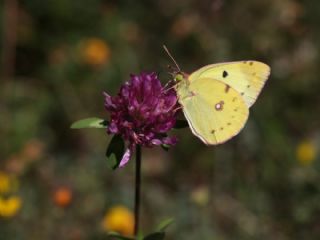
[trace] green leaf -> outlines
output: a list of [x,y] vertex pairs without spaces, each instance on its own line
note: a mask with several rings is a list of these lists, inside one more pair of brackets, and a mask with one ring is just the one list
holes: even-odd
[[109,231],[108,236],[118,239],[125,240],[134,240],[134,238],[123,236],[116,232],[110,232]]
[[174,219],[173,218],[169,218],[167,219],[166,219],[160,222],[156,228],[156,232],[157,231],[161,232],[166,230],[167,227],[171,225],[174,221]]
[[137,236],[136,239],[137,240],[143,240],[144,237],[142,232],[140,231]]
[[163,150],[168,151],[169,151],[170,145],[164,144],[161,145],[161,146]]
[[153,233],[152,233],[146,236],[143,240],[163,240],[165,237],[165,232],[155,232]]
[[118,167],[123,156],[125,152],[125,144],[123,140],[120,135],[114,135],[108,147],[106,152],[107,162],[109,167],[114,170],[114,169],[118,168]]
[[71,126],[72,129],[91,128],[106,128],[108,124],[108,121],[100,118],[96,118],[95,117],[91,118],[88,118],[84,119],[74,122]]
[[180,129],[189,127],[189,125],[187,121],[185,120],[177,120],[175,125],[174,128],[176,129]]

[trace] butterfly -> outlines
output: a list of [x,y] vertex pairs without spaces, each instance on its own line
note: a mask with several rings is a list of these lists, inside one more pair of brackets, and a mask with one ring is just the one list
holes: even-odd
[[[248,119],[249,113],[249,109],[255,102],[270,74],[270,68],[267,64],[257,61],[235,61],[208,65],[197,70],[189,75],[181,72],[179,67],[176,63],[178,70],[174,76],[175,83],[174,87],[178,97],[179,102],[193,134],[199,138],[207,145],[215,145],[223,143],[235,136],[242,130]],[[166,50],[171,58],[170,53]]]

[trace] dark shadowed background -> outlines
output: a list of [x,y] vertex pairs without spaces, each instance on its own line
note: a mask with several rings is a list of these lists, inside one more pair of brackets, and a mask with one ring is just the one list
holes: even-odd
[[320,239],[320,164],[317,150],[319,145],[320,95],[320,58],[320,2],[315,0],[261,0],[257,1],[213,0],[137,1],[75,0],[5,0],[0,2],[1,49],[0,116],[0,239],[10,240],[79,239],[108,239],[105,233],[110,227],[110,210],[123,209],[115,212],[124,224],[119,231],[130,233],[132,226],[134,160],[123,169],[112,171],[107,167],[105,153],[110,137],[102,130],[70,130],[71,123],[78,119],[94,116],[108,118],[104,108],[103,90],[115,96],[121,84],[128,80],[131,73],[157,71],[163,83],[169,80],[167,65],[172,63],[161,46],[166,44],[184,71],[191,72],[206,64],[224,61],[245,60],[261,60],[272,67],[271,76],[255,105],[251,109],[249,121],[243,131],[231,141],[216,147],[207,147],[187,129],[173,132],[179,137],[179,143],[167,153],[160,148],[143,149],[142,222],[144,232],[150,232],[156,223],[167,217],[174,217],[176,221],[168,230],[168,239],[185,240],[306,239]]

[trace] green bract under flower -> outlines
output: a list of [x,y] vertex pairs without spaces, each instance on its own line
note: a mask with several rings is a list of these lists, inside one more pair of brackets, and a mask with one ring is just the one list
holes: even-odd
[[147,147],[152,147],[158,145],[174,145],[177,140],[175,137],[169,137],[166,133],[176,124],[177,95],[173,89],[164,89],[155,73],[142,73],[139,75],[131,75],[131,79],[122,86],[117,96],[112,97],[105,93],[105,109],[110,112],[110,123],[107,129],[107,133],[121,135],[128,143],[128,147],[120,163],[120,167],[124,166],[130,158],[136,144]]

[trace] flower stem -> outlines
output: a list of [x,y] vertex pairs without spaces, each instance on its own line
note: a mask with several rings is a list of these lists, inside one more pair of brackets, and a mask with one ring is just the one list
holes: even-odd
[[135,184],[135,204],[134,209],[135,219],[134,232],[135,236],[137,236],[139,229],[139,218],[140,200],[140,196],[141,178],[141,147],[140,145],[136,145],[136,165]]

